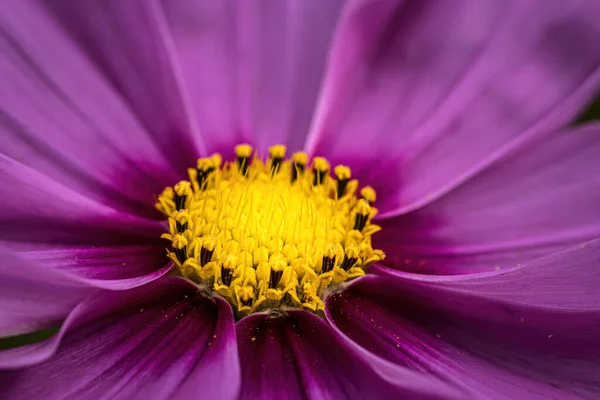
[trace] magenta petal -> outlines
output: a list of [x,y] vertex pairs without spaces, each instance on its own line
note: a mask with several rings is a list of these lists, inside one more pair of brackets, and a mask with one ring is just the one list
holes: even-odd
[[112,245],[108,246],[86,245],[79,246],[55,244],[11,242],[6,242],[2,244],[10,248],[25,260],[30,260],[50,268],[64,271],[72,275],[78,280],[97,287],[116,290],[126,289],[144,284],[163,276],[172,268],[172,263],[167,260],[165,246],[156,245]]
[[48,10],[61,22],[73,39],[120,93],[158,146],[166,159],[182,173],[189,167],[195,164],[196,158],[204,149],[190,106],[186,85],[180,73],[180,67],[161,6],[155,1],[136,0],[132,1],[115,1],[93,0],[85,2],[50,0],[47,5]]
[[521,267],[495,273],[486,273],[455,276],[433,276],[412,274],[379,267],[374,268],[374,272],[388,276],[394,290],[425,308],[441,314],[464,327],[491,340],[497,340],[507,347],[515,347],[568,357],[600,360],[600,292],[598,288],[600,284],[600,238],[565,251],[535,260]]
[[237,324],[237,333],[242,371],[242,382],[241,395],[243,399],[371,399],[413,399],[456,398],[454,392],[449,391],[446,397],[439,388],[444,386],[435,381],[401,368],[393,368],[395,375],[379,376],[359,353],[345,346],[341,338],[321,319],[306,311],[290,311],[285,315],[254,314],[243,319]]
[[94,289],[60,271],[49,269],[38,263],[21,259],[1,248],[0,249],[0,337],[20,334],[47,327],[65,318],[75,305],[87,296],[94,293]]
[[575,0],[450,2],[446,1],[365,1],[349,2],[334,43],[332,56],[315,122],[307,147],[310,152],[327,156],[334,162],[344,162],[350,165],[361,181],[374,185],[380,192],[382,215],[398,215],[442,195],[527,139],[556,130],[576,116],[587,101],[594,97],[600,83],[600,55],[597,44],[600,40],[597,20],[600,10],[600,2]]
[[461,274],[502,269],[524,264],[530,260],[600,236],[600,175],[594,171],[600,171],[600,124],[592,124],[559,133],[533,143],[490,167],[450,193],[422,208],[401,216],[380,221],[384,229],[374,237],[374,245],[386,252],[385,266],[420,273],[447,274]]
[[[396,287],[380,277],[366,277],[343,292],[330,297],[327,302],[328,320],[349,338],[375,355],[384,359],[444,380],[470,393],[473,399],[576,399],[581,395],[587,398],[596,398],[600,393],[600,360],[591,361],[575,357],[563,357],[534,351],[528,347],[515,349],[504,342],[470,330],[471,326],[466,318],[463,324],[446,316],[432,314],[418,307],[398,291]],[[534,322],[523,321],[514,331],[536,330]],[[542,336],[539,341],[553,342],[554,337]],[[466,307],[463,311],[467,319],[470,308]],[[600,339],[596,339],[596,347],[600,344]]]
[[[88,56],[66,33],[64,28],[47,10],[48,2],[9,0],[0,3],[3,35],[0,41],[0,73],[2,80],[0,87],[0,108],[4,111],[0,117],[0,152],[38,171],[88,197],[120,210],[140,215],[155,217],[160,215],[153,207],[153,195],[185,175],[185,168],[173,169],[177,159],[182,163],[194,162],[193,158],[181,159],[187,147],[182,145],[179,152],[165,154],[163,146],[154,133],[146,131],[119,92],[122,88],[111,86],[107,76],[100,73],[99,61]],[[173,130],[160,132],[174,141]],[[99,18],[90,25],[100,24],[103,20]],[[147,87],[156,81],[150,80],[144,83]],[[162,109],[154,115],[166,115]],[[122,51],[110,56],[121,57]]]
[[184,78],[200,128],[209,149],[226,149],[241,141],[249,141],[263,151],[273,144],[284,143],[294,150],[300,149],[307,133],[318,94],[331,38],[341,5],[340,0],[316,1],[283,0],[270,2],[227,0],[223,1],[202,0],[198,1],[166,0],[162,2]]
[[164,275],[169,269],[164,240],[159,237],[166,229],[162,223],[122,213],[87,198],[25,166],[0,155],[0,196],[3,200],[0,216],[0,223],[3,228],[0,232],[0,245],[11,249],[24,257],[54,269],[60,269],[72,274],[74,279],[96,286],[114,289],[122,289],[142,284]]
[[[195,286],[180,278],[166,278],[143,287],[123,292],[111,292],[90,299],[80,305],[69,317],[60,333],[53,339],[56,352],[51,358],[40,364],[0,375],[2,397],[14,399],[30,399],[35,398],[54,399],[75,398],[79,399],[124,398],[180,399],[201,398],[235,399],[239,388],[240,377],[233,316],[227,303],[220,298],[206,297]],[[16,357],[22,349],[6,351]]]
[[52,180],[40,173],[24,165],[0,155],[0,196],[4,200],[0,212],[0,222],[3,228],[0,232],[0,241],[13,241],[55,243],[83,243],[96,245],[122,243],[146,243],[150,240],[156,240],[165,229],[161,223],[129,215],[87,198],[67,187]]

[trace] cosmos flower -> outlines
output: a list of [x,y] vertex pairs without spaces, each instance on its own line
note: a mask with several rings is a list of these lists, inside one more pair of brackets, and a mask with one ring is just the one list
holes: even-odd
[[1,223],[0,334],[4,338],[60,325],[58,333],[47,340],[0,352],[0,397],[14,399],[255,398],[366,399],[550,399],[599,398],[600,387],[600,125],[566,127],[595,95],[600,84],[600,3],[594,0],[437,1],[399,0],[215,1],[211,0],[65,1],[4,0],[0,5],[0,219]]

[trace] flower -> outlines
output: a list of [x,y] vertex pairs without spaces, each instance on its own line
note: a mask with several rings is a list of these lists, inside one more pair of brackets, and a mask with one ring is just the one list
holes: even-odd
[[[1,397],[20,399],[107,398],[432,398],[533,399],[594,398],[600,396],[600,279],[599,170],[600,125],[564,128],[596,93],[600,84],[599,5],[595,0],[504,1],[470,2],[366,0],[342,1],[48,1],[4,0],[0,6],[1,197],[0,336],[11,336],[61,324],[60,331],[48,340],[0,352]],[[197,158],[219,153],[222,160],[233,160],[233,145],[249,142],[264,155],[269,147],[283,142],[290,151],[326,157],[332,165],[346,165],[363,185],[371,185],[377,194],[379,232],[373,235],[372,249],[381,249],[387,257],[322,300],[324,316],[299,308],[254,312],[236,321],[228,300],[181,277],[166,275],[173,267],[165,255],[164,217],[154,209],[155,197],[187,176],[187,168],[196,166]],[[175,231],[194,220],[171,212]],[[191,236],[172,240],[175,250],[183,247]]]

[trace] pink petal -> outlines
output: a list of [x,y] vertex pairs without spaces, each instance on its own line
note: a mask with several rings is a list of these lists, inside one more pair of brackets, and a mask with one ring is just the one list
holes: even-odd
[[166,274],[173,267],[166,257],[165,243],[148,245],[69,245],[52,243],[48,244],[25,242],[7,242],[1,244],[9,248],[24,259],[33,261],[43,265],[47,268],[62,270],[72,275],[78,280],[101,288],[117,290],[127,289],[148,283]]
[[[600,370],[598,362],[572,357],[565,357],[533,351],[528,347],[516,349],[506,345],[504,341],[491,339],[488,335],[477,335],[466,319],[462,324],[458,321],[424,311],[399,292],[397,287],[380,277],[368,277],[358,282],[345,291],[329,298],[327,304],[327,316],[331,323],[353,341],[378,357],[444,380],[464,390],[477,399],[577,399],[581,397],[594,398],[600,394]],[[535,322],[524,321],[515,329],[522,332],[536,330]],[[538,340],[553,343],[554,337],[542,336]],[[466,305],[462,313],[467,318],[471,308]],[[480,322],[486,322],[485,316]],[[577,341],[570,344],[577,346]]]
[[270,2],[221,1],[203,0],[197,1],[165,0],[163,4],[175,48],[180,60],[182,74],[189,91],[199,126],[209,149],[232,151],[228,148],[240,141],[249,141],[263,151],[272,144],[285,143],[296,150],[301,148],[308,129],[322,76],[331,36],[336,23],[341,1],[331,0],[326,2],[285,0]]
[[166,230],[162,223],[125,214],[89,199],[54,181],[24,165],[0,155],[0,196],[3,200],[0,216],[0,244],[22,254],[26,258],[48,267],[70,273],[74,279],[96,286],[115,289],[122,289],[146,283],[163,275],[171,268],[167,261],[164,242],[159,236]]
[[1,260],[0,269],[0,336],[9,336],[28,332],[45,327],[64,319],[71,310],[83,299],[87,296],[96,293],[94,289],[57,270],[49,269],[38,263],[21,259],[0,247],[0,256]]
[[0,216],[0,222],[4,229],[0,233],[0,240],[43,242],[108,244],[113,243],[137,243],[155,240],[166,229],[159,222],[137,217],[117,211],[107,206],[87,198],[67,187],[50,179],[41,173],[4,156],[0,155],[0,196],[3,200]]
[[600,175],[595,171],[600,171],[600,124],[592,124],[552,135],[546,139],[537,141],[495,164],[445,196],[416,211],[381,222],[384,229],[374,237],[375,245],[385,251],[388,256],[384,263],[391,267],[420,273],[459,274],[500,269],[521,265],[532,259],[600,236]]
[[82,399],[117,398],[187,399],[199,397],[225,399],[236,399],[240,380],[233,316],[230,308],[224,300],[199,293],[197,287],[180,278],[166,278],[143,287],[126,292],[112,292],[91,298],[80,305],[68,318],[60,333],[48,341],[43,356],[39,344],[34,352],[27,348],[18,348],[1,353],[2,361],[13,360],[13,366],[35,364],[29,368],[6,373],[1,377],[0,394],[11,399],[30,399],[34,398],[55,399],[73,398]]
[[136,0],[130,1],[108,0],[92,0],[87,2],[67,1],[51,1],[48,8],[64,27],[68,33],[100,71],[122,96],[167,159],[183,173],[191,165],[195,164],[195,159],[204,149],[193,114],[172,39],[160,4],[156,1]]
[[571,120],[596,93],[600,83],[600,55],[597,44],[600,40],[597,18],[600,12],[600,2],[583,0],[450,2],[444,1],[365,1],[351,1],[345,11],[333,48],[329,71],[307,147],[311,153],[325,155],[333,161],[349,164],[362,182],[375,186],[380,192],[382,216],[398,215],[440,196],[529,138],[555,130]]
[[[119,87],[111,86],[96,60],[89,57],[73,40],[46,9],[47,4],[33,1],[7,0],[0,5],[3,35],[0,41],[0,73],[2,80],[0,87],[0,147],[2,153],[37,170],[80,193],[117,209],[155,218],[160,215],[153,207],[153,195],[186,174],[184,168],[174,169],[172,165],[194,163],[193,157],[179,161],[183,153],[177,152],[167,154],[157,138],[158,134],[146,131],[119,92]],[[176,140],[173,130],[159,132],[170,136],[168,140]]]
[[373,270],[378,274],[388,276],[396,291],[400,292],[422,307],[461,323],[465,327],[490,340],[498,341],[508,348],[513,347],[565,357],[600,360],[600,351],[598,329],[600,325],[600,293],[597,289],[600,284],[600,271],[597,267],[600,261],[600,238],[587,243],[531,262],[521,267],[499,272],[452,276],[437,276],[419,275],[378,267]]
[[441,383],[403,368],[386,365],[386,374],[380,369],[375,374],[374,369],[383,365],[370,365],[359,352],[346,347],[342,339],[321,319],[310,313],[296,310],[283,315],[254,314],[244,318],[237,325],[237,331],[242,377],[241,399],[371,399],[445,399],[456,398],[456,392]]

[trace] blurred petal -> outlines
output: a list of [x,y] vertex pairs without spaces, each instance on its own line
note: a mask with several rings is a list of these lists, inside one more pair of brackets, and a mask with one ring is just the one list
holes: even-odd
[[567,357],[600,360],[600,347],[598,329],[600,322],[600,271],[597,267],[600,262],[600,238],[582,245],[530,262],[522,267],[500,272],[452,276],[439,276],[419,275],[388,269],[378,266],[373,269],[375,273],[388,276],[395,290],[425,307],[434,311],[491,341],[497,341],[507,348],[512,347]]
[[0,196],[3,205],[0,211],[0,244],[13,250],[38,263],[73,274],[74,278],[96,286],[117,289],[122,289],[142,284],[165,274],[170,267],[165,254],[165,243],[159,237],[166,230],[161,223],[121,213],[87,198],[25,166],[0,155]]
[[163,4],[177,53],[180,58],[182,73],[190,94],[201,132],[209,149],[231,152],[230,146],[248,140],[264,152],[271,144],[285,143],[295,150],[301,149],[307,132],[318,93],[331,38],[341,4],[340,0],[320,1],[315,0],[303,1],[288,0],[265,2],[253,1],[165,0]]
[[[525,346],[517,352],[500,341],[495,342],[484,335],[477,336],[468,324],[454,325],[446,318],[433,315],[418,308],[397,291],[397,287],[386,282],[385,278],[371,276],[361,280],[343,292],[329,297],[327,304],[327,315],[332,324],[359,345],[380,357],[403,366],[438,377],[459,387],[478,399],[578,399],[580,395],[592,398],[600,394],[600,368],[597,362],[533,352]],[[522,331],[531,327],[524,321],[518,329]],[[541,337],[537,340],[552,341],[553,337]],[[472,308],[465,305],[463,312],[467,314]]]
[[233,316],[230,308],[223,299],[204,297],[193,284],[179,278],[166,278],[143,287],[123,292],[110,292],[85,301],[68,318],[60,333],[46,343],[46,354],[41,358],[38,353],[27,352],[28,348],[18,348],[0,353],[0,362],[12,359],[14,367],[42,362],[27,369],[7,372],[0,375],[2,397],[14,399],[30,399],[35,398],[54,399],[75,398],[80,399],[121,398],[184,399],[201,397],[231,399],[237,396],[240,379]]
[[244,318],[236,325],[242,371],[242,384],[241,393],[242,399],[272,399],[276,398],[295,399],[372,399],[413,399],[456,398],[453,391],[444,392],[445,385],[403,368],[394,367],[392,374],[385,377],[377,375],[367,361],[361,358],[358,352],[353,351],[346,347],[335,332],[321,319],[306,311],[290,311],[284,316],[278,315],[254,314]]
[[373,185],[380,193],[380,208],[384,216],[398,215],[420,206],[440,196],[505,154],[520,146],[525,140],[558,129],[577,115],[585,104],[596,95],[600,82],[600,53],[597,44],[600,40],[597,18],[600,12],[600,3],[594,0],[506,1],[364,1],[351,2],[345,12],[334,44],[330,66],[307,148],[311,153],[327,156],[335,163],[341,162],[350,165],[362,182]]
[[79,282],[60,271],[49,269],[36,262],[21,259],[0,247],[0,257],[2,261],[0,268],[0,337],[20,334],[46,327],[65,318],[75,305],[88,295],[94,293],[93,288]]
[[71,36],[100,71],[121,95],[164,155],[183,174],[189,166],[195,164],[196,158],[204,149],[192,112],[172,39],[159,2],[154,0],[92,0],[83,2],[66,0],[51,0],[46,2],[47,9],[60,21]]
[[600,173],[600,124],[596,123],[555,134],[548,138],[535,142],[497,163],[448,194],[422,208],[401,216],[379,222],[385,228],[373,238],[376,247],[383,249],[388,257],[383,263],[391,267],[419,273],[456,274],[490,271],[521,265],[530,260],[600,236]]
[[0,74],[3,80],[0,89],[0,152],[39,171],[85,196],[120,210],[155,218],[160,215],[153,207],[153,195],[178,179],[185,176],[185,169],[173,170],[173,160],[181,157],[180,153],[164,154],[155,137],[144,129],[119,93],[119,88],[111,87],[105,76],[101,74],[95,61],[86,56],[45,8],[46,3],[27,0],[7,0],[0,3]]

